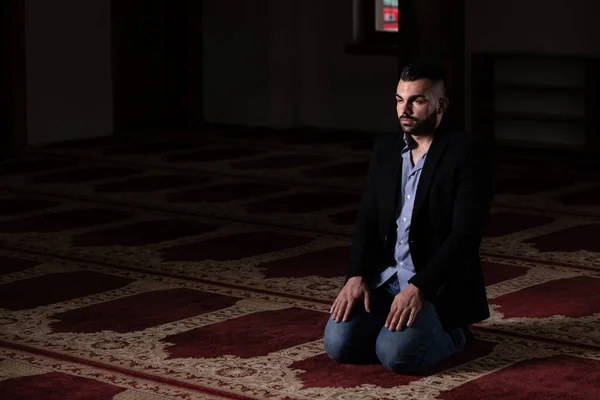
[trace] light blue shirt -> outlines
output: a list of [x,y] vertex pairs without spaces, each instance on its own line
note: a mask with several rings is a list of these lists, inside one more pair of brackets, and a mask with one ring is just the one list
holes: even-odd
[[415,196],[422,169],[427,155],[426,151],[413,167],[408,136],[404,135],[405,146],[401,153],[403,159],[402,168],[402,173],[399,197],[399,208],[401,211],[396,221],[397,229],[397,236],[394,255],[396,264],[384,268],[379,277],[374,283],[373,287],[379,287],[396,273],[401,290],[408,286],[408,280],[415,275],[415,271],[414,266],[410,252],[408,241]]

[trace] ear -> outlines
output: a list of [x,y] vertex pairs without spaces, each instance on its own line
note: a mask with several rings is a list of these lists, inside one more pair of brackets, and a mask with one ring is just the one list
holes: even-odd
[[444,113],[447,109],[449,105],[449,99],[445,97],[441,97],[439,100],[438,113]]

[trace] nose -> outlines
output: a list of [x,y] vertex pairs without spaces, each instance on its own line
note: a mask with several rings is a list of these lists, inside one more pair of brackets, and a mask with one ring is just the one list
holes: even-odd
[[399,116],[404,115],[412,115],[412,109],[409,102],[408,102],[402,101],[404,102],[398,102],[397,107],[397,111]]

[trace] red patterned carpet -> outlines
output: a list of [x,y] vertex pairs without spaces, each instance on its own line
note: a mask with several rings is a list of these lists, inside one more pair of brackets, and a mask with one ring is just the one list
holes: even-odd
[[368,137],[307,132],[245,136],[232,132],[191,137],[149,138],[125,143],[110,139],[75,142],[34,149],[22,158],[0,162],[0,399],[80,400],[189,399],[556,399],[598,399],[600,381],[600,173],[589,164],[501,158],[492,219],[482,249],[487,286],[493,316],[473,329],[478,339],[468,351],[419,376],[395,375],[376,365],[355,366],[332,364],[322,350],[322,334],[330,303],[341,286],[347,263],[349,240],[371,145]]

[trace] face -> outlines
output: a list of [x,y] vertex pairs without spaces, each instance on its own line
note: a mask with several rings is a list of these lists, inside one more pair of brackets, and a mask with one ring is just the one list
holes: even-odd
[[432,134],[438,126],[448,105],[448,101],[444,96],[442,84],[436,84],[427,78],[414,81],[399,81],[396,92],[397,112],[401,127],[404,132],[416,136],[428,134]]

